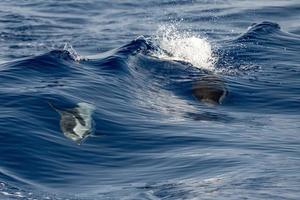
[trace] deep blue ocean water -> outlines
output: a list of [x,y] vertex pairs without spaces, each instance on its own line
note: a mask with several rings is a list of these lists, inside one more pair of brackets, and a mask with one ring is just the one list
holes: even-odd
[[[63,0],[1,0],[0,6],[0,199],[172,199],[300,199],[300,10],[299,0],[241,1],[234,0],[150,1]],[[66,137],[60,127],[60,115],[50,106],[48,102],[62,109],[70,109],[83,102],[93,105],[96,109],[92,115],[94,130],[80,145]],[[214,105],[195,99],[192,88],[200,78],[212,75],[223,81],[228,93],[221,105]]]

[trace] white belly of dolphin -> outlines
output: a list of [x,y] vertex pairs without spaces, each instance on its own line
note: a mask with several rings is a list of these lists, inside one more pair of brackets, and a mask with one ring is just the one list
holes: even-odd
[[81,116],[85,123],[85,125],[82,125],[77,118],[76,121],[76,125],[73,130],[76,135],[80,138],[82,139],[86,136],[85,135],[92,131],[92,114],[95,109],[93,105],[86,103],[77,103],[78,107],[76,108],[78,112],[79,115]]

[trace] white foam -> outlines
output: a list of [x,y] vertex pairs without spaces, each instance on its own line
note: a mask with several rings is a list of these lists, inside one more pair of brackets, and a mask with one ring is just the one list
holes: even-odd
[[73,48],[71,44],[67,43],[65,43],[63,50],[68,51],[70,55],[73,60],[79,62],[77,61],[85,60],[85,58],[78,54],[74,48]]
[[4,191],[0,191],[0,195],[1,194],[5,196],[8,196],[14,198],[24,198],[25,196],[20,192],[11,193]]
[[209,70],[211,71],[214,70],[214,64],[217,59],[213,54],[212,46],[207,39],[191,33],[186,31],[178,31],[176,23],[171,25],[164,25],[159,28],[156,35],[156,38],[154,38],[158,45],[162,49],[152,53],[155,56],[164,59],[184,61],[190,63],[194,66],[198,68]]

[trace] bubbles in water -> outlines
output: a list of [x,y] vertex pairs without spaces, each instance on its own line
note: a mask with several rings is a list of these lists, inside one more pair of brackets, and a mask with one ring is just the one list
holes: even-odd
[[74,61],[77,61],[84,60],[84,58],[78,54],[72,46],[71,44],[67,43],[65,43],[63,50],[68,51],[71,57]]
[[177,24],[173,24],[169,25],[164,25],[160,26],[154,39],[160,49],[152,54],[157,57],[162,59],[166,59],[182,61],[190,63],[195,67],[212,71],[217,60],[213,53],[212,47],[208,40],[204,38],[190,32],[186,31],[179,31],[177,28]]

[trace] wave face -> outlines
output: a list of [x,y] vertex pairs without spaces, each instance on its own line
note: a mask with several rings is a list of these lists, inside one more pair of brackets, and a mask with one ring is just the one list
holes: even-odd
[[[98,2],[90,1],[83,3],[73,0],[69,2],[54,1],[49,3],[39,1],[25,2],[2,1],[0,6],[8,11],[1,13],[0,28],[0,83],[0,126],[0,199],[202,199],[295,199],[299,198],[300,176],[299,148],[300,112],[300,58],[300,26],[294,21],[300,6],[296,1],[255,2],[218,1],[214,3],[207,1],[193,2],[177,1],[143,1],[139,4],[132,1],[121,2],[111,5],[109,1]],[[84,111],[88,128],[93,128],[88,137],[79,144],[65,136],[60,127],[61,116],[55,109],[70,110],[79,105],[89,105],[89,109]],[[194,90],[200,80],[215,80],[225,89],[222,104],[211,104],[196,98]]]

